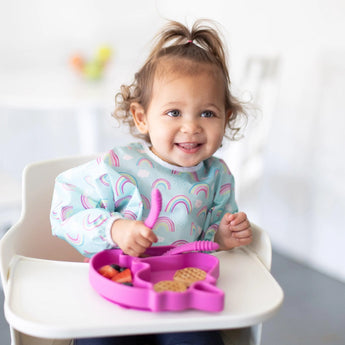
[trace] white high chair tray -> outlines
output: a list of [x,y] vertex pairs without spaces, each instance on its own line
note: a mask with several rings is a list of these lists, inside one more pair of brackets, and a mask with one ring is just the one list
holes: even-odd
[[101,297],[91,286],[88,279],[88,264],[45,260],[17,256],[11,266],[9,282],[9,295],[5,303],[5,312],[6,318],[12,327],[24,333],[38,337],[63,339],[68,338],[157,333],[180,331],[239,328],[258,324],[272,316],[279,308],[283,300],[283,292],[281,288],[269,272],[253,252],[245,248],[239,248],[226,252],[219,252],[215,254],[220,259],[220,274],[217,286],[225,292],[224,311],[212,313],[195,310],[188,310],[180,312],[155,312],[126,309],[110,302]]

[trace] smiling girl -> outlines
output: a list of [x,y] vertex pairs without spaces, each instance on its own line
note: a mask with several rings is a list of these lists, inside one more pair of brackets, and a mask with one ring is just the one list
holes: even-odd
[[[133,135],[144,140],[124,146],[116,147],[93,161],[65,172],[57,177],[52,205],[51,220],[53,234],[66,240],[85,256],[90,257],[101,250],[118,247],[127,255],[140,256],[149,246],[179,244],[200,240],[211,240],[217,242],[222,251],[250,243],[252,239],[251,225],[245,213],[239,212],[235,201],[234,178],[224,161],[213,156],[220,146],[227,131],[236,135],[235,121],[242,111],[241,105],[230,92],[230,80],[222,43],[215,28],[197,21],[191,30],[178,22],[170,22],[157,37],[155,46],[131,85],[122,87],[116,98],[117,104],[113,117],[129,126]],[[217,332],[193,332],[188,335],[157,335],[152,344],[181,344],[181,339],[189,339],[186,344],[222,344]],[[143,224],[150,210],[150,196],[152,188],[158,188],[162,195],[162,211],[152,230]],[[104,339],[95,340],[89,344],[103,344]],[[113,344],[121,343],[119,338],[113,338]]]

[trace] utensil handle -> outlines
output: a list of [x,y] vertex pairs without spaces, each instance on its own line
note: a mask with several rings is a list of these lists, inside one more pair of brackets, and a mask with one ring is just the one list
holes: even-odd
[[196,242],[192,242],[181,245],[169,250],[162,255],[173,255],[191,251],[210,251],[217,250],[219,247],[218,243],[217,243],[210,241],[194,241]]
[[147,227],[152,229],[157,220],[158,217],[162,207],[162,196],[159,190],[160,189],[154,189],[152,190],[151,195],[151,208],[148,216],[144,223]]

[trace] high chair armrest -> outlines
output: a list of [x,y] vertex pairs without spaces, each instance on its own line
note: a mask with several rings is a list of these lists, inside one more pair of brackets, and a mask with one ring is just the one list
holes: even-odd
[[270,239],[267,233],[261,228],[255,224],[251,223],[253,235],[253,239],[252,241],[248,246],[249,249],[256,253],[256,254],[260,260],[269,271],[271,269],[272,253],[272,248]]
[[20,234],[21,230],[22,222],[18,222],[18,223],[9,229],[0,241],[0,269],[1,279],[4,291],[5,297],[7,292],[7,284],[9,272],[10,263],[17,251],[21,241],[20,240],[21,235]]

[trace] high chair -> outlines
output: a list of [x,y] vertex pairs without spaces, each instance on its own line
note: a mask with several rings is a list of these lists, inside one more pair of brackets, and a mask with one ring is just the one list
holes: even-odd
[[79,156],[36,163],[26,166],[23,175],[23,192],[22,213],[19,221],[5,234],[0,243],[0,269],[5,298],[4,309],[6,318],[10,326],[12,345],[73,345],[73,338],[148,333],[218,329],[223,329],[224,343],[238,345],[247,344],[260,345],[262,322],[272,316],[279,308],[283,300],[283,291],[269,272],[271,265],[271,245],[268,235],[261,229],[253,224],[253,241],[249,246],[215,254],[220,259],[220,276],[216,285],[225,292],[225,302],[224,311],[217,313],[209,313],[193,310],[157,313],[125,309],[101,298],[92,288],[88,281],[88,264],[83,262],[83,257],[71,246],[64,241],[52,236],[49,216],[55,177],[63,171],[91,160],[94,156]]

